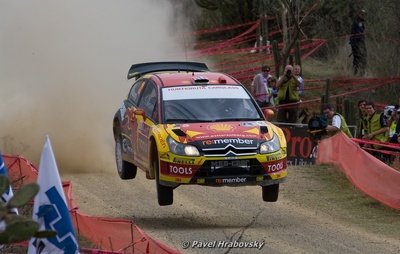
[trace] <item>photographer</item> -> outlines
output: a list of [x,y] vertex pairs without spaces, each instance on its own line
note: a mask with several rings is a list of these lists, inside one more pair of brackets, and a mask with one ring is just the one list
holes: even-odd
[[278,95],[277,97],[280,105],[283,107],[279,107],[278,114],[277,118],[278,122],[292,123],[296,123],[297,121],[298,105],[287,105],[285,104],[298,103],[300,99],[299,96],[298,88],[300,84],[299,80],[293,74],[293,68],[291,65],[287,65],[284,71],[284,75],[280,76],[278,82],[277,80]]
[[335,111],[332,105],[328,104],[327,104],[323,106],[323,112],[325,116],[329,119],[329,122],[326,128],[326,132],[334,134],[340,131],[341,131],[345,134],[350,138],[352,138],[352,135],[345,120],[343,116],[336,112]]
[[395,105],[393,109],[389,109],[387,113],[387,115],[390,115],[389,119],[388,117],[389,135],[389,142],[394,143],[400,143],[400,134],[399,136],[400,130],[400,112],[399,105]]

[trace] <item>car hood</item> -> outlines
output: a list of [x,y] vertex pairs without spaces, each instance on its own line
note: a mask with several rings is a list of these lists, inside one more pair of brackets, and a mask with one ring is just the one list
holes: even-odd
[[222,140],[221,143],[230,143],[235,142],[239,144],[243,144],[250,143],[250,140],[256,140],[257,143],[264,140],[271,140],[274,134],[274,131],[277,127],[266,121],[245,121],[243,122],[224,122],[202,123],[168,124],[164,125],[165,130],[169,136],[182,143],[196,143],[200,141],[213,140]]

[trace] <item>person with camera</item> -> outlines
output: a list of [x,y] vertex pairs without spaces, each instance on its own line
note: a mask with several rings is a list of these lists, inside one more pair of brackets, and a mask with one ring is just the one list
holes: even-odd
[[300,100],[298,88],[300,85],[299,81],[293,73],[293,66],[288,64],[285,68],[284,73],[278,80],[276,85],[278,89],[278,96],[277,96],[279,103],[278,115],[277,118],[278,122],[295,123],[297,122],[298,104],[297,104]]
[[388,111],[387,114],[391,116],[388,118],[389,134],[389,142],[394,143],[400,143],[399,141],[400,139],[400,110],[399,105],[395,105],[393,109]]
[[328,118],[328,124],[326,128],[325,128],[329,135],[330,134],[334,134],[340,131],[341,131],[345,134],[350,138],[352,138],[353,137],[349,129],[344,117],[338,113],[336,113],[333,106],[329,104],[327,104],[323,106],[323,111],[324,115]]

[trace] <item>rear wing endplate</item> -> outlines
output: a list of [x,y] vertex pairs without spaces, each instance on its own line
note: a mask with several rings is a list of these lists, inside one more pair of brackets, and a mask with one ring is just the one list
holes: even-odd
[[167,71],[176,71],[199,72],[203,72],[209,70],[205,63],[193,62],[151,62],[147,63],[141,63],[132,65],[128,72],[127,79],[136,78],[136,79],[143,75],[154,72]]

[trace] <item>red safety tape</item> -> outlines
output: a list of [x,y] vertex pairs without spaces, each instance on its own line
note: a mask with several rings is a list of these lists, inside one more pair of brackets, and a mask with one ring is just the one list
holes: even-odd
[[371,151],[378,152],[384,154],[398,156],[400,155],[400,152],[395,152],[387,150],[377,149],[370,148],[364,147],[362,147],[362,149]]
[[194,35],[200,35],[212,33],[218,32],[235,29],[238,28],[245,26],[252,25],[261,21],[259,20],[255,21],[253,21],[245,23],[232,25],[228,26],[219,27],[215,28],[212,28],[200,30],[195,31],[190,34]]
[[400,151],[400,144],[393,143],[387,142],[383,142],[371,140],[362,139],[356,138],[352,138],[352,140],[358,143],[366,144],[377,145],[393,149],[398,150]]
[[[252,62],[247,62],[243,61],[239,64],[231,66],[230,67],[228,70],[229,73],[239,79],[241,78],[240,74],[247,74],[254,71],[259,70],[259,67],[256,67],[239,70],[234,71],[233,69],[236,67],[245,65],[249,65],[249,64],[267,60],[271,59],[274,57],[271,55],[266,55],[264,58],[256,60],[250,61]],[[320,47],[325,42],[321,41],[313,41],[310,43],[306,44],[302,46],[303,50],[310,48],[316,47]],[[311,50],[314,50],[315,52],[315,48]]]

